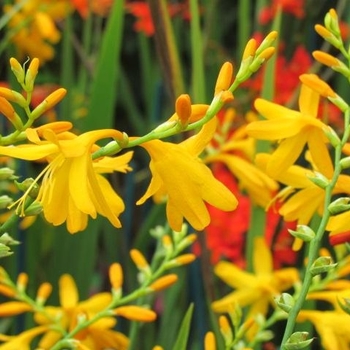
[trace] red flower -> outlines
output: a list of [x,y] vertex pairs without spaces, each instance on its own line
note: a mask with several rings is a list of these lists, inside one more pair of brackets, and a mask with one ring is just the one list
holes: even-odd
[[151,37],[154,33],[154,27],[149,6],[148,3],[140,1],[137,1],[126,4],[126,9],[137,19],[134,25],[134,30],[138,32],[142,32],[146,35]]
[[332,235],[329,236],[329,241],[332,246],[333,246],[345,243],[350,243],[350,231],[345,232]]
[[265,25],[272,21],[275,16],[278,9],[280,7],[282,12],[287,13],[294,16],[299,19],[303,18],[305,14],[304,9],[305,5],[303,0],[273,0],[271,5],[264,7],[261,11],[259,15],[259,24]]

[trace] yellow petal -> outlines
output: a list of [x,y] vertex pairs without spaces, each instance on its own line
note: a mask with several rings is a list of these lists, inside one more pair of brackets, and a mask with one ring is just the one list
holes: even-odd
[[254,249],[253,260],[254,272],[258,275],[270,275],[273,269],[273,265],[271,253],[267,246],[265,239],[262,237],[258,237],[254,239]]
[[78,303],[79,299],[78,292],[75,282],[71,275],[67,274],[65,274],[60,277],[59,282],[59,294],[60,304],[65,308],[71,308],[75,307]]
[[319,103],[320,95],[310,88],[304,84],[302,84],[300,93],[299,98],[299,106],[300,112],[304,115],[310,116],[312,117],[316,117],[317,115]]

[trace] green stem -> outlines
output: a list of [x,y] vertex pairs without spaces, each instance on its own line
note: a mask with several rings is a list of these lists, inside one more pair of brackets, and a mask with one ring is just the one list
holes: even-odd
[[329,184],[325,190],[325,195],[323,215],[315,237],[310,244],[308,256],[308,262],[305,275],[300,292],[295,304],[289,314],[282,342],[282,350],[286,342],[292,334],[294,329],[297,317],[305,301],[311,285],[313,276],[311,273],[311,268],[317,258],[326,227],[330,217],[330,212],[328,211],[328,207],[331,202],[333,189],[334,189],[342,169],[340,164],[342,148],[349,138],[350,130],[349,124],[350,110],[348,109],[345,113],[345,123],[344,121],[345,129],[341,142],[335,149],[335,168],[333,176]]

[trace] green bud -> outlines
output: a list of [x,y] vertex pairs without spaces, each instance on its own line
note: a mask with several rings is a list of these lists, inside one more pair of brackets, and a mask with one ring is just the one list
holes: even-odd
[[235,329],[238,329],[242,321],[242,317],[243,313],[242,312],[242,308],[237,304],[239,303],[235,303],[233,307],[234,307],[234,310],[230,311],[228,311],[229,316],[233,325]]
[[350,198],[348,197],[341,197],[330,203],[330,204],[328,207],[328,211],[329,211],[331,215],[336,215],[347,211],[350,210]]
[[272,331],[268,330],[264,330],[259,332],[254,336],[254,341],[258,342],[256,343],[266,342],[273,339],[274,337],[274,333]]
[[314,184],[323,189],[324,189],[329,185],[329,181],[324,175],[320,173],[315,171],[314,174],[314,176],[307,176],[309,180],[313,182]]
[[43,210],[42,204],[38,202],[34,201],[28,208],[26,208],[24,212],[25,216],[35,216],[40,214]]
[[10,245],[16,245],[20,244],[20,242],[16,240],[15,240],[7,233],[5,233],[0,236],[0,242],[1,244]]
[[14,176],[14,170],[7,167],[3,167],[5,168],[0,168],[0,180],[12,180],[17,178],[18,177]]
[[175,120],[171,120],[173,121],[167,121],[161,124],[155,128],[152,132],[153,133],[164,132],[169,130],[176,126],[178,122]]
[[310,273],[314,276],[323,273],[329,272],[329,271],[334,269],[337,265],[336,263],[333,263],[332,258],[328,256],[321,256],[315,260],[310,269]]
[[338,135],[334,130],[334,129],[329,126],[328,126],[324,129],[323,130],[326,136],[334,148],[336,148],[341,142],[341,141]]
[[309,226],[305,225],[297,225],[297,229],[296,231],[289,229],[288,230],[291,235],[302,240],[306,242],[310,242],[314,238],[316,234],[315,233]]
[[182,241],[185,236],[187,235],[188,231],[188,225],[184,223],[181,228],[181,231],[173,231],[173,237],[175,244],[177,244]]
[[287,350],[296,350],[303,349],[310,345],[314,338],[308,339],[307,338],[309,334],[308,332],[294,332],[283,346],[282,349]]
[[324,23],[326,28],[337,36],[340,36],[340,30],[338,21],[336,16],[331,16],[333,15],[329,12],[327,12],[326,16],[325,14]]
[[8,208],[9,205],[12,204],[13,201],[12,198],[6,195],[2,195],[1,197],[0,195],[0,209],[3,209]]
[[341,159],[339,163],[341,165],[342,169],[346,169],[350,168],[350,157],[345,157]]
[[0,243],[0,258],[2,258],[10,255],[13,254],[13,253],[7,245]]
[[293,296],[288,293],[282,293],[280,297],[275,299],[277,306],[286,312],[289,313],[290,311],[293,307],[295,303]]
[[39,186],[35,181],[33,178],[28,178],[21,182],[22,183],[15,181],[15,183],[19,190],[25,192],[28,190],[30,190],[29,195],[31,198],[36,199],[38,195],[39,191]]

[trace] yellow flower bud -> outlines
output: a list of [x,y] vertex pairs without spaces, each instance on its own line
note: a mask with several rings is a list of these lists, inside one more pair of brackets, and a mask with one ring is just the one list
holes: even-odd
[[26,100],[22,94],[18,93],[18,92],[4,87],[0,87],[0,96],[4,98],[9,101],[14,102],[18,104],[22,107],[26,107],[28,104]]
[[171,274],[161,277],[151,284],[151,285],[148,287],[154,291],[159,291],[167,288],[177,282],[178,278],[179,277],[175,274]]
[[21,130],[23,128],[23,124],[20,118],[16,112],[15,111],[13,107],[5,98],[1,97],[0,98],[0,113],[1,113],[14,125],[17,130]]
[[328,98],[330,97],[333,98],[337,97],[336,93],[333,90],[326,82],[322,80],[315,74],[303,74],[299,77],[301,81],[301,82],[318,93],[322,96]]
[[24,302],[16,301],[12,301],[10,302],[2,303],[0,306],[0,317],[6,317],[11,316],[18,315],[25,312],[33,310],[32,309],[32,307],[28,304]]
[[16,291],[12,288],[8,286],[1,284],[0,285],[0,294],[1,294],[7,297],[12,298],[16,295]]
[[137,267],[137,268],[141,270],[148,269],[149,267],[149,265],[144,256],[140,251],[136,249],[132,249],[130,252],[130,254],[131,258]]
[[27,70],[25,78],[25,87],[27,92],[29,92],[33,91],[34,86],[34,82],[37,75],[38,74],[39,60],[38,58],[33,58]]
[[46,97],[43,102],[40,103],[32,112],[30,116],[31,119],[34,120],[36,119],[48,110],[55,106],[57,104],[63,99],[66,94],[67,90],[63,88],[59,88]]
[[168,262],[167,267],[167,268],[171,268],[180,266],[192,263],[196,258],[197,257],[193,254],[189,253],[188,254],[184,254],[179,256],[172,260]]
[[121,316],[133,321],[146,322],[151,322],[155,320],[157,316],[155,312],[151,310],[142,307],[131,305],[129,306],[123,306],[119,307],[114,310],[114,314],[117,316]]
[[207,350],[216,350],[216,341],[215,336],[213,332],[207,332],[204,339],[204,349]]
[[123,283],[123,271],[121,265],[118,263],[114,263],[110,265],[109,272],[109,278],[112,288],[117,291],[120,289]]
[[24,291],[26,289],[28,282],[28,274],[23,272],[19,274],[17,280],[17,284],[16,282],[17,287],[20,291]]
[[245,49],[244,50],[242,61],[244,61],[249,58],[254,57],[255,53],[256,53],[257,45],[256,40],[252,38],[253,39],[250,39],[246,45]]
[[231,86],[233,74],[233,65],[229,62],[225,62],[222,66],[219,72],[216,83],[214,92],[214,96],[220,92],[223,91],[227,90]]
[[50,283],[46,282],[45,282],[40,285],[38,290],[37,292],[36,301],[40,304],[44,304],[50,295],[52,291],[52,286]]
[[155,346],[151,349],[154,350],[164,350],[163,347],[162,347],[158,345]]
[[175,103],[175,110],[181,125],[184,127],[186,127],[190,118],[192,109],[190,96],[187,94],[181,94],[177,99]]
[[18,82],[22,85],[23,83],[24,85],[25,74],[24,70],[22,66],[14,57],[10,58],[10,63],[11,69],[16,77]]

